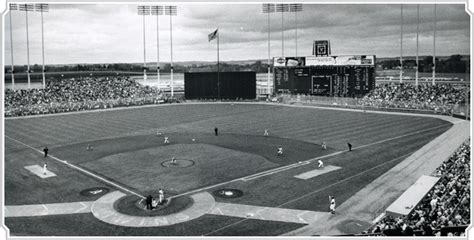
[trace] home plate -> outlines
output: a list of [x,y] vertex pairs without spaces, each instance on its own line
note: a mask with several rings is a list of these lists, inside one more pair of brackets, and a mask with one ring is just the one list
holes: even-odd
[[295,176],[294,177],[305,180],[321,175],[326,173],[340,169],[342,167],[330,165],[328,165],[323,168],[319,168],[306,172],[300,174]]
[[25,166],[24,168],[28,170],[32,173],[40,177],[41,178],[45,178],[54,177],[57,175],[52,172],[48,170],[46,170],[46,174],[44,174],[43,169],[44,168],[38,165],[32,165],[30,166]]

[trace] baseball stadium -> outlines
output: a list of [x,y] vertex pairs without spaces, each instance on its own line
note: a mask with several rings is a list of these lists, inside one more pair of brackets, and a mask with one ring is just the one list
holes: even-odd
[[[465,236],[471,222],[470,203],[470,76],[466,67],[467,79],[419,77],[408,77],[388,80],[378,74],[376,55],[332,55],[330,40],[313,40],[313,55],[307,56],[268,57],[268,73],[243,70],[187,71],[173,75],[173,64],[170,74],[160,80],[159,62],[156,71],[108,72],[83,71],[79,73],[61,72],[23,73],[11,71],[4,74],[3,107],[3,223],[9,237],[113,237],[117,236],[192,237],[254,236],[307,237],[341,236],[360,237],[407,236]],[[285,11],[285,4],[263,4],[263,13]],[[161,14],[176,17],[176,8],[164,7]],[[138,5],[139,18],[154,11]],[[219,38],[216,30],[208,36],[211,43]],[[286,6],[296,11],[303,7],[297,4]],[[10,10],[23,9],[20,5],[10,5]],[[29,4],[22,4],[26,14]],[[42,4],[38,9],[49,8]]]

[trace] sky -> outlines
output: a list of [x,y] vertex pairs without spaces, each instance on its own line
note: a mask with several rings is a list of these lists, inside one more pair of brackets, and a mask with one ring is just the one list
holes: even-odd
[[[178,15],[172,17],[173,61],[217,61],[217,40],[208,42],[208,34],[219,28],[219,52],[221,61],[260,59],[268,59],[268,33],[270,29],[270,57],[278,57],[282,55],[282,13],[262,14],[262,3],[177,3]],[[49,11],[43,15],[45,59],[45,64],[104,63],[136,63],[143,62],[143,17],[137,14],[137,4],[116,4],[50,4]],[[401,9],[399,4],[303,4],[303,11],[298,13],[295,20],[295,13],[285,12],[283,16],[284,56],[310,56],[312,52],[312,44],[314,40],[331,40],[332,55],[375,55],[379,57],[395,57],[400,55]],[[470,54],[470,19],[463,4],[437,4],[436,39],[436,55]],[[11,16],[13,32],[10,36],[10,12],[4,15],[5,57],[5,65],[11,65],[11,35],[13,38],[13,55],[15,64],[27,64],[26,37],[26,16],[24,11],[13,11]],[[419,55],[431,55],[433,51],[433,4],[420,4],[419,47]],[[403,4],[403,55],[415,56],[416,52],[416,39],[417,9],[415,4]],[[28,12],[28,22],[30,53],[30,64],[41,64],[41,14],[37,12]],[[145,16],[146,62],[157,62],[157,16]],[[170,16],[159,16],[159,56],[161,62],[169,62],[171,57],[170,24]],[[267,23],[270,17],[270,28]],[[297,28],[297,39],[294,33]],[[298,49],[296,53],[296,38]]]

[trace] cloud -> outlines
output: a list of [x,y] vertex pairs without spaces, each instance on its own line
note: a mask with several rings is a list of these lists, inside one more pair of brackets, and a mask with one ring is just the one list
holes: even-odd
[[[143,32],[142,17],[137,15],[137,4],[50,4],[50,11],[44,14],[45,42],[46,63],[121,62],[143,62]],[[216,42],[207,42],[207,35],[219,26],[221,59],[225,60],[266,59],[268,55],[268,17],[270,17],[271,56],[281,56],[281,13],[264,14],[260,3],[228,3],[176,3],[179,15],[173,17],[173,53],[175,61],[192,61],[197,60],[214,61],[216,57]],[[400,15],[400,4],[305,4],[303,11],[298,13],[296,23],[294,13],[284,13],[284,37],[286,54],[295,55],[295,27],[298,27],[298,55],[311,55],[312,41],[318,39],[331,39],[333,54],[375,54],[380,57],[399,55]],[[438,54],[446,55],[455,54],[468,54],[470,49],[470,19],[462,4],[437,4],[437,32]],[[13,15],[13,33],[14,55],[15,63],[26,63],[26,28],[24,12],[15,11]],[[431,52],[433,28],[433,4],[420,4],[420,50],[424,55]],[[403,9],[404,48],[407,54],[413,55],[416,26],[416,4],[404,4]],[[30,63],[41,63],[41,34],[40,15],[32,12],[29,16]],[[169,61],[171,53],[170,46],[170,16],[159,16],[160,61]],[[146,16],[146,61],[157,61],[156,30],[156,16]],[[10,59],[9,18],[6,14],[5,60],[8,65]]]

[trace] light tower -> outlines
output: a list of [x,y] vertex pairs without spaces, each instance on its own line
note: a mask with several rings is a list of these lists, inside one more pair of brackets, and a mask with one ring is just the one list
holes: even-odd
[[156,43],[157,45],[157,84],[159,90],[160,88],[160,58],[159,53],[160,55],[159,46],[159,15],[163,15],[163,6],[151,6],[151,14],[156,16],[156,25],[157,31],[156,29],[157,35]]
[[20,4],[19,6],[19,10],[21,11],[25,11],[26,21],[26,34],[27,52],[27,73],[28,85],[28,89],[30,89],[31,85],[30,70],[29,51],[29,38],[28,19],[28,12],[34,10],[34,8],[32,4]]
[[174,96],[174,85],[173,70],[174,72],[173,65],[173,50],[172,31],[172,17],[177,15],[177,7],[175,6],[165,6],[165,15],[169,15],[170,17],[170,47],[171,52],[170,63],[170,78],[171,84],[170,82],[171,92],[171,96]]
[[270,83],[271,75],[270,50],[270,13],[276,12],[275,11],[275,4],[271,4],[267,3],[262,5],[262,11],[267,14],[268,34],[268,58],[267,65],[268,63],[267,74],[267,92],[269,96],[271,94]]
[[142,15],[143,17],[143,48],[144,54],[143,56],[144,60],[143,69],[144,79],[144,83],[147,79],[146,70],[146,44],[145,31],[146,33],[145,26],[145,17],[146,15],[150,15],[150,6],[139,6],[137,7],[138,13],[137,11],[138,15]]
[[403,81],[403,4],[401,4],[400,7],[400,14],[401,12],[400,19],[400,65],[399,82],[402,83]]
[[281,24],[282,42],[282,52],[281,57],[284,57],[284,12],[288,12],[289,10],[289,5],[287,4],[277,4],[276,6],[276,10],[277,12],[281,12]]
[[297,32],[298,28],[297,13],[303,11],[303,6],[302,4],[294,3],[289,5],[289,11],[295,13],[295,57],[299,56],[298,55],[298,49]]
[[49,6],[48,4],[40,3],[39,4],[35,4],[35,7],[37,12],[41,12],[41,20],[42,46],[42,78],[43,90],[46,86],[45,79],[45,66],[44,47],[44,36],[43,17],[43,12],[48,12],[49,10]]
[[13,42],[12,21],[12,11],[14,10],[18,10],[18,8],[17,4],[14,4],[10,3],[9,6],[10,11],[9,15],[10,21],[9,27],[10,25],[10,38],[11,56],[11,70],[12,86],[13,91],[15,87],[14,69],[14,65]]

